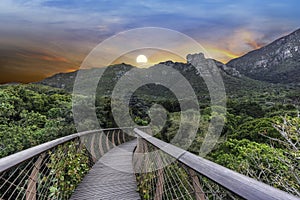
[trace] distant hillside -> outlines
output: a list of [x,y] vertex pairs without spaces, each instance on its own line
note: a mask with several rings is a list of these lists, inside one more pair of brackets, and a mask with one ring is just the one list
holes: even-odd
[[281,38],[262,48],[248,53],[242,57],[234,59],[227,63],[227,66],[233,68],[237,69],[240,73],[251,78],[258,80],[265,81],[273,83],[300,83],[300,29],[286,36]]
[[[224,81],[225,87],[227,94],[234,94],[248,92],[252,90],[262,90],[270,86],[267,84],[261,84],[261,82],[242,76],[236,69],[227,67],[227,66],[219,62],[214,60],[217,66],[220,71]],[[90,73],[88,80],[85,80],[87,86],[89,81],[93,81],[99,77],[93,77],[95,73],[92,72],[95,70],[105,70],[103,77],[99,82],[98,86],[98,93],[100,94],[109,95],[117,82],[122,75],[134,67],[130,65],[124,64],[117,64],[119,65],[110,66],[105,69],[94,69],[86,70],[86,73]],[[201,76],[197,72],[194,66],[188,63],[183,63],[168,61],[161,63],[170,66],[179,71],[190,83],[196,92],[197,95],[204,97],[208,94],[206,85]],[[73,72],[69,73],[63,73],[57,74],[38,83],[50,86],[64,89],[70,92],[72,92],[74,81],[76,77],[77,72]],[[149,85],[142,88],[143,89],[143,93],[165,97],[167,97],[169,92],[161,87],[158,89],[152,90],[158,86]],[[139,69],[141,72],[146,70],[155,69],[156,65],[148,69]],[[193,56],[198,56],[201,54],[196,54]]]
[[[67,73],[62,73],[56,74],[43,80],[37,83],[44,85],[47,85],[53,87],[65,89],[66,91],[71,92],[73,91],[73,87],[76,76],[78,71]],[[116,80],[121,77],[123,73],[125,73],[134,67],[130,65],[128,65],[123,63],[123,64],[116,65],[108,67],[103,76],[104,78],[100,81],[99,85],[101,82],[105,82],[101,84],[104,85],[105,83],[105,88],[107,87],[109,88],[114,85],[115,80]],[[83,70],[90,74],[91,79],[85,81],[92,81],[94,78],[98,78],[97,77],[93,77],[93,71],[98,70],[104,70],[105,69],[101,69],[93,68],[95,69]]]

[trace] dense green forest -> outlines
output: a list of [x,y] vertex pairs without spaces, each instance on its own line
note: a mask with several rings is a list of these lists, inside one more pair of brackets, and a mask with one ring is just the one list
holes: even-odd
[[[299,162],[300,154],[299,147],[300,121],[298,108],[300,95],[296,89],[278,88],[263,92],[250,91],[246,93],[228,96],[224,128],[220,139],[212,152],[205,157],[224,166],[296,195],[300,195],[300,182]],[[1,158],[30,147],[76,132],[72,115],[72,108],[71,95],[63,90],[35,84],[26,85],[5,85],[0,87],[0,138]],[[130,112],[135,122],[141,125],[146,125],[151,121],[147,112],[154,103],[163,105],[168,111],[167,120],[161,131],[156,132],[155,136],[169,142],[174,136],[179,126],[180,118],[180,108],[178,102],[172,98],[166,99],[162,97],[155,98],[145,95],[131,97]],[[201,111],[201,118],[197,135],[188,150],[194,153],[198,153],[205,136],[207,127],[212,117],[211,108],[208,101],[200,103]],[[97,116],[102,127],[116,127],[111,111],[109,96],[98,96],[96,102]]]
[[0,100],[1,98],[0,107],[0,149],[1,147],[0,156],[2,157],[39,144],[76,132],[74,127],[71,109],[71,95],[61,90],[40,85],[13,85],[11,86],[2,86],[0,90]]

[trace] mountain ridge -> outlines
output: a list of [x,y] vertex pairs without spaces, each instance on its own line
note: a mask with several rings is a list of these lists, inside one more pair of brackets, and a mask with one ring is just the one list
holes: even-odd
[[[200,56],[205,63],[205,60],[214,62],[219,70],[224,83],[227,94],[243,93],[246,91],[263,90],[270,86],[267,84],[263,84],[259,81],[253,80],[240,74],[238,71],[233,68],[229,68],[224,64],[218,61],[211,59],[206,59],[203,54],[196,54],[190,56]],[[136,67],[122,63],[104,68],[96,68],[90,70],[104,70],[101,80],[95,80],[100,78],[98,77],[94,77],[95,73],[86,71],[89,74],[83,84],[89,85],[89,81],[99,81],[98,86],[97,93],[100,94],[109,96],[113,90],[116,84],[122,75],[131,69]],[[199,97],[208,98],[208,92],[207,87],[204,80],[202,76],[196,68],[189,62],[185,63],[169,61],[165,61],[160,63],[171,67],[177,70],[188,80],[198,96]],[[69,92],[73,92],[73,86],[76,76],[77,71],[74,72],[57,74],[51,77],[47,78],[42,81],[37,83],[41,84],[64,89]],[[155,87],[150,85],[143,88],[145,94],[155,96],[153,90],[159,93],[158,97],[159,96],[164,97],[164,94],[168,96],[166,90],[161,87],[155,89]],[[147,68],[136,68],[139,72],[143,73],[143,71],[148,70],[154,69],[158,64]],[[162,73],[161,76],[165,76],[164,72],[157,72]]]
[[240,73],[253,79],[264,81],[272,83],[282,83],[286,84],[295,83],[300,83],[300,29],[297,30],[272,42],[265,46],[259,49],[251,51],[244,55],[238,58],[233,59],[226,63],[226,66],[237,69]]
[[[213,59],[206,59],[213,61],[219,69],[224,80],[225,86],[231,90],[248,90],[253,87],[258,88],[262,88],[270,86],[266,83],[275,84],[300,84],[300,29],[297,30],[287,35],[282,37],[259,49],[250,52],[238,58],[233,59],[225,64]],[[101,92],[106,93],[112,89],[118,79],[126,72],[135,67],[124,63],[106,67],[105,76],[101,83],[108,87]],[[55,87],[65,89],[71,93],[76,76],[77,71],[73,72],[65,73],[60,73],[45,79],[37,83]],[[201,78],[194,76],[193,73],[198,73],[190,65],[187,60],[187,63],[174,62],[169,60],[159,63],[170,66],[178,70],[194,83],[198,82],[202,86],[197,86],[199,91],[205,87]],[[104,70],[104,69],[94,68],[90,70]],[[243,85],[243,87],[239,89],[238,85]],[[148,69],[140,69],[144,71]],[[150,67],[150,68],[155,67],[155,65]]]

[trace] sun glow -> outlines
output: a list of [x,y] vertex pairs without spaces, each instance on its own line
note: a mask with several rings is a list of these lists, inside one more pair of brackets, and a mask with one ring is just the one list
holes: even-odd
[[147,57],[144,55],[139,55],[138,57],[137,55],[136,62],[139,63],[147,63],[148,61]]

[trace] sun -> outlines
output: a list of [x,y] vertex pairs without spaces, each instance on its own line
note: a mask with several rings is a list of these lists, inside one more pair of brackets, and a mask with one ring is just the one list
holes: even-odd
[[147,57],[144,55],[138,55],[136,59],[136,62],[139,63],[147,63],[148,61]]

